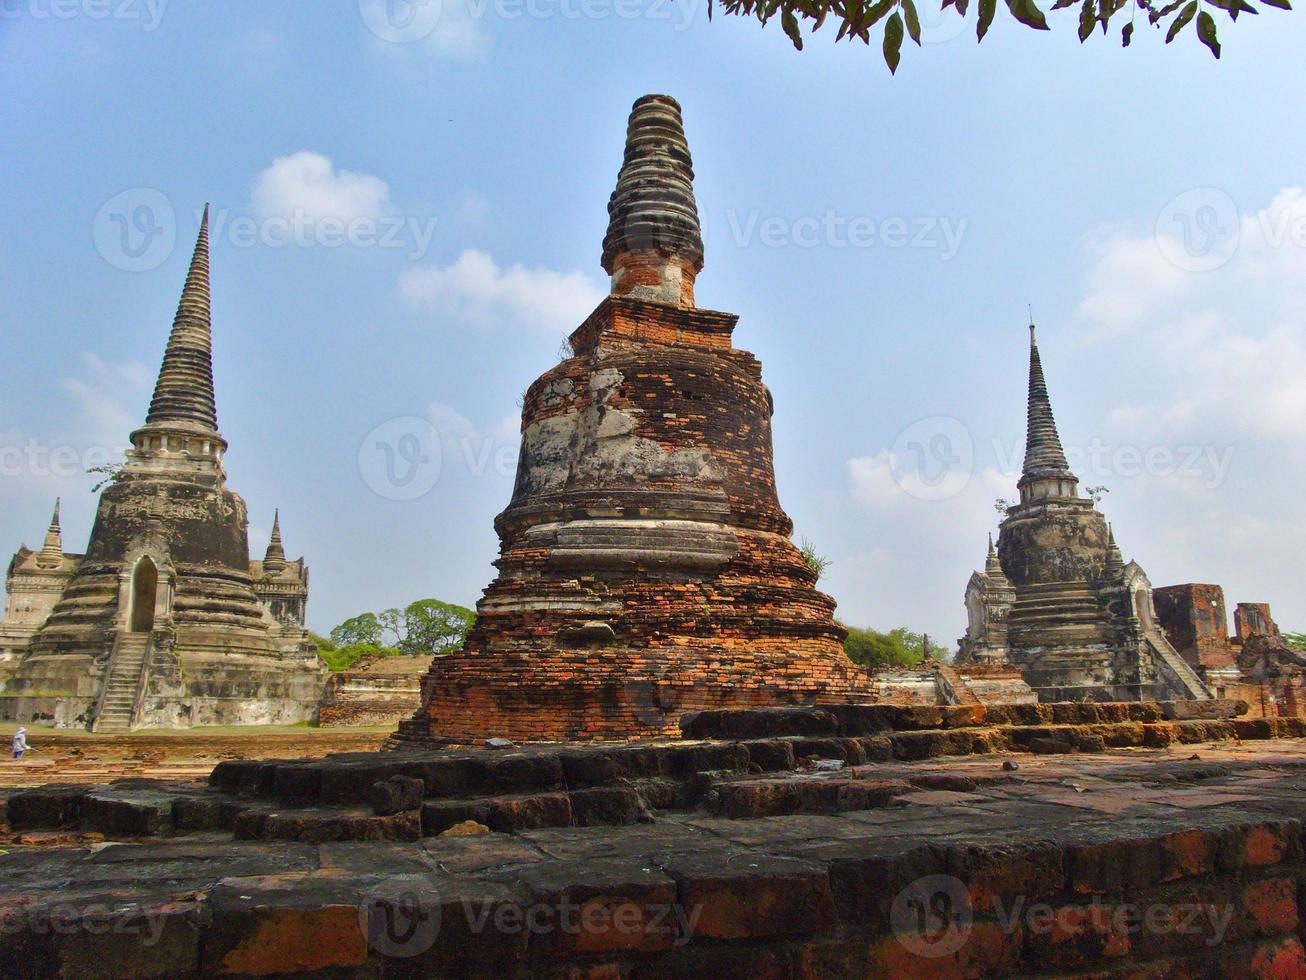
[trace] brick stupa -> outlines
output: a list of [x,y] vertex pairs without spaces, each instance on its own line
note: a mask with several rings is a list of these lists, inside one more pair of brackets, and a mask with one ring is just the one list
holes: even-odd
[[520,455],[512,501],[495,522],[501,545],[497,577],[486,590],[464,650],[436,658],[423,682],[423,704],[391,741],[398,746],[471,741],[498,735],[520,740],[627,738],[677,733],[680,714],[696,709],[870,698],[870,678],[845,657],[832,599],[815,589],[815,576],[791,540],[792,523],[779,505],[773,472],[770,395],[755,357],[730,343],[737,316],[694,306],[694,281],[703,264],[703,247],[692,185],[693,171],[677,102],[654,94],[637,100],[630,117],[623,165],[611,201],[601,264],[611,276],[611,293],[570,337],[571,356],[536,380],[525,394]]

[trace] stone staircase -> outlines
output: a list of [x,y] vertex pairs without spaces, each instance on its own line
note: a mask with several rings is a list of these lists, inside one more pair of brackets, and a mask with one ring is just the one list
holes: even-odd
[[97,714],[91,730],[100,733],[129,732],[132,725],[132,716],[148,650],[149,633],[120,632],[118,636],[105,681]]
[[1094,593],[1085,582],[1065,582],[1024,586],[1019,591],[1019,597],[1011,610],[1009,623],[1012,629],[1033,629],[1061,631],[1093,629],[1104,623],[1105,617]]
[[1215,696],[1194,669],[1178,653],[1159,629],[1153,628],[1146,631],[1145,637],[1152,653],[1160,675],[1175,691],[1181,697],[1193,699],[1209,698]]

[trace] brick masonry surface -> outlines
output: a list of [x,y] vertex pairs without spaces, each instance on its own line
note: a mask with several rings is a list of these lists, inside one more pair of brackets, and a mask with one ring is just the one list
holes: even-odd
[[[1249,741],[1278,731],[1272,721],[1129,721],[1142,706],[1121,706],[1117,722],[1101,721],[1102,706],[1066,706],[1059,726],[1048,705],[1034,705],[1028,718],[1004,717],[1015,751],[998,755],[913,757],[911,739],[982,730],[961,710],[879,708],[723,713],[686,719],[686,727],[717,739],[631,745],[342,755],[319,761],[223,763],[209,790],[133,780],[112,787],[50,787],[13,794],[6,800],[13,841],[0,856],[0,974],[7,977],[136,976],[855,977],[1299,977],[1306,974],[1301,921],[1306,744],[1297,740]],[[1031,740],[1088,737],[1070,709],[1098,709],[1097,726],[1169,727],[1177,738],[1224,723],[1248,739],[1102,751],[1040,751]],[[880,725],[878,735],[839,735]]]

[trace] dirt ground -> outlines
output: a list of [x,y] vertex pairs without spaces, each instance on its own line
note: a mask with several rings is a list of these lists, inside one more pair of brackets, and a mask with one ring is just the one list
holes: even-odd
[[10,760],[9,741],[17,725],[0,723],[0,789],[57,783],[105,783],[125,776],[202,781],[219,761],[240,758],[295,758],[318,757],[335,752],[371,751],[379,748],[392,726],[320,729],[304,726],[240,726],[173,730],[143,730],[124,735],[108,735],[39,726],[27,726],[30,749],[21,761]]

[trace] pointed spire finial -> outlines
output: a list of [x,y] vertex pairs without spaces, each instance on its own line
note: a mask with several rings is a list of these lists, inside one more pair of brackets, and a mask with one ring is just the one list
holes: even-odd
[[63,555],[60,519],[60,508],[61,500],[57,496],[49,526],[44,539],[43,546],[38,558],[38,563],[44,565],[57,564],[62,561]]
[[996,553],[995,551],[993,539],[992,532],[988,532],[988,554],[992,555]]
[[280,572],[287,564],[284,551],[279,523],[279,508],[274,511],[274,522],[267,549],[263,562],[263,569],[267,572]]
[[210,432],[217,432],[211,350],[211,322],[209,264],[209,206],[205,203],[198,236],[145,423],[172,423]]
[[609,225],[603,242],[602,266],[612,277],[612,294],[684,306],[693,306],[693,281],[703,265],[703,241],[692,183],[694,175],[679,104],[668,95],[646,95],[634,102],[629,119],[623,162],[615,189],[608,203]]
[[[1030,351],[1027,414],[1027,440],[1022,476],[1018,484],[1022,494],[1022,503],[1037,497],[1057,497],[1076,496],[1077,479],[1070,470],[1059,436],[1052,410],[1033,323],[1030,323]],[[1040,488],[1034,493],[1035,484]]]

